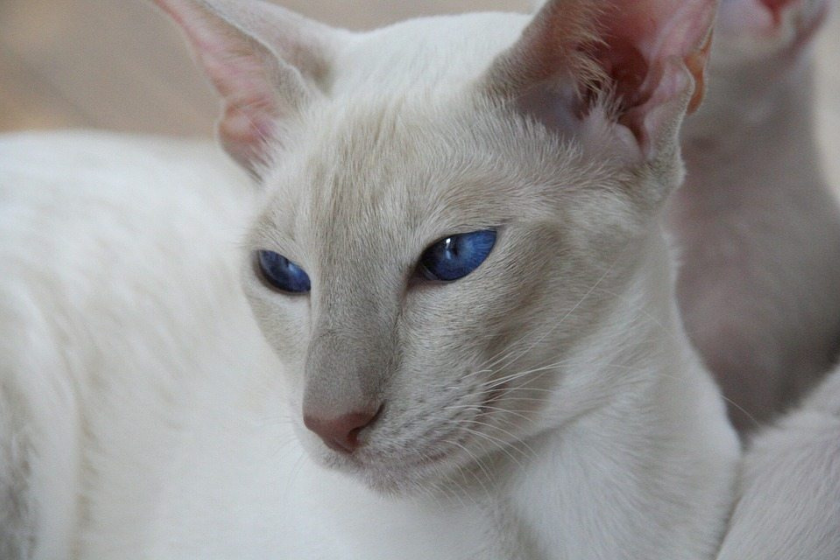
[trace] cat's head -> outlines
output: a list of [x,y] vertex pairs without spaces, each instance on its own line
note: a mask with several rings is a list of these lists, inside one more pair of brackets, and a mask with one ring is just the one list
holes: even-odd
[[[354,473],[381,490],[404,490],[479,465],[489,454],[524,455],[527,439],[605,404],[633,386],[639,371],[603,367],[618,352],[634,352],[635,325],[647,311],[641,270],[659,239],[659,207],[682,176],[676,136],[683,114],[699,102],[714,5],[713,0],[613,0],[594,9],[590,0],[555,0],[535,15],[481,14],[410,21],[364,35],[335,30],[261,2],[158,0],[182,26],[226,104],[219,135],[230,153],[260,181],[265,199],[247,242],[244,284],[258,322],[283,363],[289,390],[285,403],[307,449],[319,461]],[[657,298],[671,297],[667,284]]]
[[715,39],[709,72],[712,77],[706,102],[696,118],[689,118],[683,131],[683,147],[707,153],[711,146],[720,145],[733,136],[755,134],[754,125],[789,113],[789,93],[792,88],[799,89],[807,79],[805,73],[815,36],[825,20],[830,7],[829,0],[722,0],[715,24]]

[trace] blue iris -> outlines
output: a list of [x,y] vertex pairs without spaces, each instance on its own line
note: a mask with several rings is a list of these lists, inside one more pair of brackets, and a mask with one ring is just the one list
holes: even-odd
[[468,233],[450,236],[443,239],[430,246],[421,256],[418,269],[424,277],[431,280],[448,281],[454,281],[470,274],[488,257],[496,241],[496,230],[481,230]]
[[261,250],[256,253],[260,271],[265,281],[273,287],[281,291],[291,293],[305,293],[311,290],[310,278],[303,269],[283,256],[275,252],[266,250]]

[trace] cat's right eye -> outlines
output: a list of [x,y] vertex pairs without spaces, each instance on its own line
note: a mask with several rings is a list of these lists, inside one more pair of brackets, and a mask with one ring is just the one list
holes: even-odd
[[299,266],[278,253],[267,250],[258,250],[256,257],[260,275],[264,281],[269,287],[285,293],[294,294],[308,293],[311,289],[310,279],[306,272]]
[[440,240],[427,248],[421,256],[418,266],[418,272],[426,279],[446,282],[450,282],[461,278],[471,273],[482,264],[489,255],[495,244],[497,235],[496,231],[491,229],[449,236]]

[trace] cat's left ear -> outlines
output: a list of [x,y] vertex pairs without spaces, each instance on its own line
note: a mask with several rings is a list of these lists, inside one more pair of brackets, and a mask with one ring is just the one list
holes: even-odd
[[228,153],[254,175],[267,161],[271,140],[278,140],[283,120],[292,116],[319,94],[330,69],[331,60],[351,34],[307,19],[273,4],[257,0],[246,2],[231,0],[153,0],[155,4],[174,19],[184,32],[205,72],[223,99],[224,104],[222,116],[218,124],[219,139]]
[[484,79],[483,85],[490,93],[563,135],[584,135],[593,129],[611,128],[631,158],[650,162],[665,148],[676,146],[680,118],[696,109],[703,97],[705,67],[709,52],[717,0],[548,0],[525,29],[518,42],[496,59]]

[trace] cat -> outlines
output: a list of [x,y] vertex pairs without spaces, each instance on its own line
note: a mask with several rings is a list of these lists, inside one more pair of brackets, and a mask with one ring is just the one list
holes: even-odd
[[785,415],[774,425],[761,431],[753,437],[745,454],[735,507],[718,560],[737,560],[748,558],[767,560],[833,560],[840,557],[840,367],[837,367],[796,409]]
[[826,185],[814,143],[811,42],[824,21],[829,3],[819,0],[773,2],[750,0],[724,0],[718,13],[707,95],[699,111],[687,119],[681,134],[688,178],[672,199],[668,226],[682,243],[677,295],[690,336],[717,377],[729,402],[729,414],[747,443],[733,512],[718,560],[760,559],[765,560],[831,560],[840,557],[840,461],[840,367],[791,412],[787,412],[836,361],[840,338],[840,298],[840,229],[837,204]]
[[[551,0],[536,15],[480,14],[413,20],[364,34],[332,29],[263,2],[159,0],[157,4],[181,26],[225,104],[218,137],[228,152],[261,187],[251,195],[202,155],[175,165],[176,149],[113,158],[95,140],[62,148],[70,161],[52,161],[53,151],[12,143],[3,159],[16,162],[3,181],[5,197],[20,201],[22,221],[4,247],[12,266],[2,282],[10,309],[0,316],[12,334],[7,350],[19,358],[49,346],[66,368],[80,413],[63,424],[82,448],[75,468],[59,473],[82,497],[63,521],[66,557],[103,560],[114,558],[463,559],[714,558],[732,502],[739,447],[717,388],[687,340],[676,308],[672,261],[663,229],[665,201],[683,177],[678,144],[681,120],[700,103],[715,1],[612,0],[597,9],[582,0]],[[53,369],[13,365],[4,376],[26,381],[48,377]],[[60,173],[81,161],[91,166],[87,174]],[[42,532],[34,546],[60,541]]]
[[[215,256],[231,252],[254,191],[246,177],[218,151],[200,143],[82,131],[78,132],[30,133],[0,136],[0,493],[0,559],[71,559],[86,502],[79,499],[91,470],[91,457],[104,432],[96,423],[118,423],[124,416],[141,423],[133,440],[139,445],[145,432],[153,442],[166,441],[166,431],[153,432],[157,417],[139,418],[122,398],[147,386],[163,393],[188,374],[208,374],[215,369],[207,360],[221,353],[190,354],[198,345],[192,333],[201,332],[211,337],[219,317],[213,317],[214,309],[225,309],[237,291],[234,268],[223,270],[224,260]],[[112,420],[92,414],[116,399]]]
[[697,113],[687,120],[681,134],[687,170],[686,181],[671,200],[668,229],[674,233],[681,254],[677,293],[689,336],[720,383],[730,404],[729,415],[739,431],[746,432],[765,424],[789,406],[831,368],[840,350],[840,209],[821,172],[814,131],[811,42],[825,18],[829,3],[824,0],[725,0],[718,13],[707,98]]

